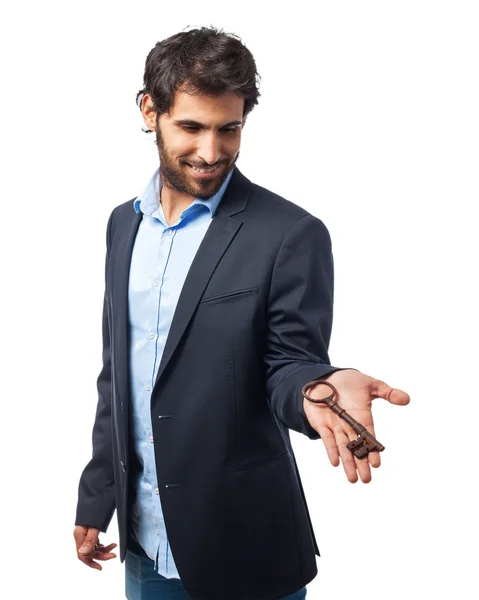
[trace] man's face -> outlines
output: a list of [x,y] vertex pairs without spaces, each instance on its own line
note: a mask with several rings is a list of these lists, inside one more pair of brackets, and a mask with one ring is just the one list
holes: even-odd
[[[218,192],[239,155],[243,117],[244,99],[233,92],[229,92],[217,97],[202,95],[193,95],[183,92],[176,92],[174,103],[169,113],[160,115],[156,128],[156,137],[159,153],[162,179],[165,185],[180,192],[186,193],[195,198],[207,198]],[[142,105],[145,122],[151,129],[151,118],[156,119],[156,113],[148,113],[146,100]]]

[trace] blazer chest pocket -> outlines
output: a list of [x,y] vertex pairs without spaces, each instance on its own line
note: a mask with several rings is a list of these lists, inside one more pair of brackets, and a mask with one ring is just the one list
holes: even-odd
[[246,288],[208,297],[201,300],[199,304],[212,304],[229,301],[253,295],[258,293],[259,287],[254,287]]
[[246,462],[241,463],[230,466],[227,470],[234,471],[238,471],[242,470],[247,469],[275,461],[281,459],[289,454],[288,450],[273,456],[267,456],[253,459]]

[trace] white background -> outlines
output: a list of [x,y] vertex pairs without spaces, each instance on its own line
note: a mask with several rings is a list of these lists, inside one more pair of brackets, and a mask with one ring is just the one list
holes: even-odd
[[[123,599],[124,569],[118,558],[103,564],[103,572],[89,569],[77,560],[73,536],[78,479],[91,454],[91,433],[96,405],[96,378],[101,368],[101,324],[106,222],[113,207],[139,194],[158,163],[153,137],[145,134],[135,95],[141,87],[145,57],[156,42],[189,26],[215,25],[237,34],[254,54],[261,77],[261,99],[244,128],[239,168],[248,178],[299,204],[323,220],[332,236],[336,275],[334,323],[330,351],[332,365],[353,367],[407,391],[412,399],[408,407],[395,407],[380,399],[374,401],[376,434],[387,448],[370,484],[349,484],[341,468],[329,464],[322,442],[291,433],[321,554],[318,576],[308,586],[308,600],[477,598],[477,537],[478,359],[477,228],[479,129],[477,2],[410,1],[250,2],[150,2],[27,2],[5,5],[1,17],[1,185],[2,327],[1,510],[2,598]],[[115,515],[102,543],[119,542]]]

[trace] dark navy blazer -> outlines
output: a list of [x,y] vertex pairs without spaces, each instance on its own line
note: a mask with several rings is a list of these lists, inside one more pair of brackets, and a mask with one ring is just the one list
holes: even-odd
[[[192,263],[180,295],[151,397],[151,417],[154,435],[157,476],[166,529],[181,580],[194,600],[276,600],[301,588],[318,574],[315,555],[319,554],[290,439],[289,428],[316,440],[320,437],[309,424],[304,413],[301,389],[305,383],[340,369],[330,365],[328,350],[333,318],[333,260],[330,235],[322,221],[299,206],[250,181],[235,167],[230,183]],[[114,208],[108,222],[103,317],[103,367],[97,381],[99,399],[93,431],[93,454],[80,479],[75,524],[95,527],[106,533],[116,507],[119,530],[120,561],[125,561],[132,454],[129,439],[129,359],[128,284],[131,253],[141,219],[130,200]]]

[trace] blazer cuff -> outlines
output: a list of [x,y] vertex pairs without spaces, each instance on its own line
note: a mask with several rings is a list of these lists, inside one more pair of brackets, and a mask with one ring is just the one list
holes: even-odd
[[101,532],[106,533],[116,508],[114,495],[104,493],[99,506],[98,501],[94,502],[87,502],[83,501],[78,503],[76,512],[75,525],[80,525],[88,527],[93,527],[99,529]]

